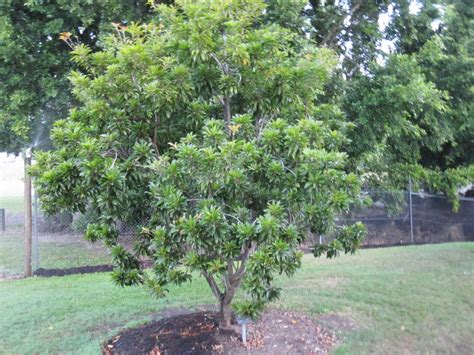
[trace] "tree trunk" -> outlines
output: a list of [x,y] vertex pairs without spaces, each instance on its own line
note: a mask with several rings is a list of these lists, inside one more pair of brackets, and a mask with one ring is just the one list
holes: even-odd
[[224,103],[224,108],[223,106],[224,113],[224,117],[225,129],[229,137],[231,137],[232,133],[230,127],[231,124],[232,116],[230,108],[230,98],[228,97],[224,97],[223,101]]
[[231,319],[232,313],[231,309],[230,304],[231,303],[224,299],[220,301],[220,314],[219,327],[222,328],[227,329],[231,328]]
[[211,288],[212,291],[219,303],[219,328],[226,329],[231,329],[232,327],[231,321],[232,317],[231,303],[234,297],[236,291],[239,287],[245,270],[245,263],[253,247],[247,247],[243,252],[240,267],[236,270],[234,270],[233,259],[227,259],[227,274],[224,278],[225,287],[224,291],[221,291],[213,276],[209,274],[206,270],[202,270],[202,274],[205,278]]

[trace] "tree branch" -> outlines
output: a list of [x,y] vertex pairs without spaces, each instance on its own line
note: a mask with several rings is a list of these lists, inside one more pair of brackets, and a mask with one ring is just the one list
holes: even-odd
[[233,287],[238,288],[240,284],[242,278],[245,272],[246,264],[247,261],[250,256],[255,250],[257,246],[256,242],[252,242],[250,246],[251,247],[246,247],[239,257],[239,259],[241,262],[240,266],[233,273],[230,282],[235,286]]
[[352,8],[350,12],[345,14],[341,16],[340,20],[337,23],[322,40],[321,45],[324,46],[330,47],[335,44],[333,43],[332,43],[340,30],[346,19],[351,18],[358,12],[362,9],[363,1],[362,1],[360,2],[359,2]]
[[153,136],[152,143],[158,157],[159,156],[160,156],[159,150],[157,144],[157,135],[158,131],[159,119],[155,111],[154,116],[155,120],[155,124]]
[[[222,97],[218,95],[217,97],[220,102],[223,106],[224,114],[224,119],[226,131],[229,136],[231,135],[231,131],[229,127],[231,123],[230,97],[226,95]],[[214,53],[210,53],[211,56],[217,64],[221,70],[224,75],[227,76],[229,75],[229,68],[227,64],[220,61],[216,54]]]
[[210,275],[205,271],[203,269],[202,274],[205,278],[211,288],[212,291],[215,297],[220,301],[224,295],[220,290],[215,280],[212,275]]
[[[230,96],[225,95],[221,98],[219,95],[218,98],[223,106],[224,115],[224,119],[226,131],[229,137],[230,137],[232,133],[230,129],[232,114],[231,116],[230,100]],[[216,62],[222,72],[226,76],[230,76],[230,70],[229,66],[225,61],[221,61],[215,53],[210,53],[211,58]],[[226,35],[223,31],[222,35],[224,43],[224,49],[227,42],[226,39]]]
[[223,100],[224,102],[224,108],[223,106],[224,112],[224,119],[226,131],[229,137],[232,133],[229,126],[231,125],[231,116],[230,103],[230,99],[228,96],[224,96]]
[[228,73],[225,66],[224,65],[219,59],[215,53],[210,53],[210,55],[214,60],[217,64],[221,70],[225,75],[228,75]]

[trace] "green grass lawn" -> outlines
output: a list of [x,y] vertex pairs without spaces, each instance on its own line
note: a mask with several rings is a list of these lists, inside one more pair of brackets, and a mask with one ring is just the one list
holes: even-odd
[[22,196],[0,196],[0,208],[4,208],[5,209],[7,213],[18,213],[24,211],[24,197]]
[[[307,312],[329,327],[335,327],[341,341],[334,353],[459,353],[469,354],[474,352],[474,243],[443,244],[364,250],[354,256],[344,256],[335,260],[315,259],[310,256],[305,256],[302,270],[291,280],[281,278],[278,282],[285,288],[281,300],[272,306]],[[50,278],[37,278],[0,282],[0,352],[29,353],[100,353],[100,343],[120,330],[153,319],[161,311],[172,308],[193,307],[213,302],[210,291],[201,279],[180,288],[172,287],[167,298],[155,300],[140,288],[121,288],[113,286],[107,273]]]
[[12,236],[8,235],[0,234],[0,277],[15,275],[21,273],[23,266],[24,251],[22,239],[20,236]]
[[[53,268],[67,268],[81,266],[107,264],[111,264],[111,259],[105,249],[101,247],[99,243],[93,244],[85,241],[82,236],[61,236],[56,239],[52,236],[46,240],[40,240],[38,251],[39,251],[39,267],[48,269]],[[19,234],[15,235],[2,234],[0,237],[0,277],[5,277],[21,274],[23,270],[24,246],[23,236]]]

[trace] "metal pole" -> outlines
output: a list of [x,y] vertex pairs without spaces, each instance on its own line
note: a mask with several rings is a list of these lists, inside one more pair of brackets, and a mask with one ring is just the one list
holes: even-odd
[[32,276],[32,206],[31,183],[31,178],[28,173],[27,170],[31,163],[31,149],[27,149],[25,152],[24,163],[24,197],[25,219],[24,223],[25,225],[25,238],[24,245],[25,249],[24,258],[24,276],[28,277]]
[[411,242],[413,245],[414,241],[413,224],[413,220],[412,201],[412,184],[411,177],[409,177],[409,206],[410,224],[410,230]]
[[34,204],[33,225],[33,234],[34,256],[34,270],[37,270],[39,267],[39,248],[38,227],[38,198],[36,192],[34,194]]
[[2,231],[6,231],[6,219],[5,214],[6,216],[5,210],[4,208],[0,208],[0,230]]

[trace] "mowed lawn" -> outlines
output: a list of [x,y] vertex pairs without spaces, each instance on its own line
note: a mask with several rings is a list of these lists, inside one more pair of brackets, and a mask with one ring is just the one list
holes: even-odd
[[7,213],[16,213],[23,212],[24,210],[24,202],[23,191],[22,191],[20,196],[0,196],[0,209],[4,208]]
[[[104,247],[99,243],[93,244],[85,241],[82,236],[73,236],[61,235],[56,238],[52,237],[45,240],[40,239],[38,248],[33,247],[33,267],[36,268],[36,250],[39,254],[39,267],[49,269],[61,269],[82,266],[106,264],[111,264],[111,258]],[[22,274],[24,266],[24,237],[20,234],[13,235],[7,234],[0,234],[0,278]]]
[[[305,256],[302,270],[291,280],[280,278],[277,282],[285,288],[281,300],[271,306],[296,310],[311,314],[324,325],[333,329],[341,340],[334,353],[445,353],[474,354],[474,243],[452,243],[444,244],[364,250],[353,256],[344,256],[335,260],[317,259]],[[94,274],[49,278],[37,278],[0,282],[0,353],[100,353],[100,344],[120,330],[157,318],[165,309],[194,308],[214,302],[207,285],[200,279],[181,287],[172,287],[167,298],[156,300],[141,288],[120,288],[113,285],[108,274]]]

